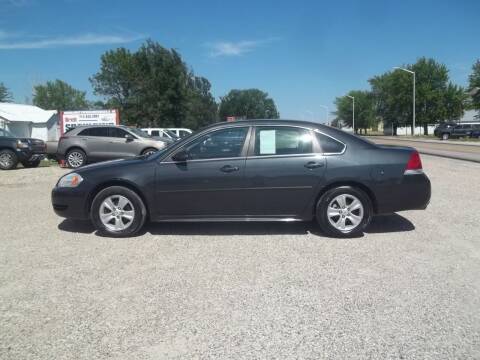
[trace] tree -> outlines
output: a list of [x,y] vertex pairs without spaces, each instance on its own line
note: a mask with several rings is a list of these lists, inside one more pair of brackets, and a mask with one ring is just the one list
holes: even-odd
[[34,87],[33,101],[34,105],[38,106],[45,109],[51,109],[63,111],[72,110],[80,110],[89,108],[89,104],[85,97],[86,93],[74,88],[65,82],[58,79],[54,81],[49,81],[44,85],[38,85]]
[[[422,57],[414,65],[404,65],[403,67],[415,72],[416,76],[416,124],[424,127],[424,135],[428,135],[428,125],[440,122],[438,121],[457,119],[462,116],[466,97],[462,88],[454,85],[449,81],[448,70],[445,65],[439,63],[434,60]],[[393,127],[396,135],[396,129],[399,125],[408,124],[413,127],[412,89],[413,91],[412,75],[399,70],[384,73],[369,80],[376,103],[377,115],[384,120],[384,126]]]
[[468,89],[470,93],[472,98],[471,101],[471,106],[473,109],[480,110],[480,59],[476,61],[476,62],[472,67],[472,72],[469,77],[469,87]]
[[13,101],[12,95],[11,93],[5,85],[1,82],[0,83],[0,102],[9,102]]
[[189,92],[188,99],[189,97],[187,115],[183,126],[194,129],[202,127],[217,121],[218,119],[218,106],[211,92],[211,84],[206,78],[193,76],[193,73],[189,80]]
[[229,116],[242,117],[248,119],[262,118],[267,119],[278,119],[279,115],[274,100],[267,95],[269,94],[258,89],[248,89],[246,90],[232,90],[225,96],[221,98],[221,102],[219,108],[219,113],[220,119],[224,120]]
[[185,126],[196,128],[215,121],[216,117],[216,105],[213,97],[210,92],[211,86],[207,79],[196,77],[183,61],[179,53],[173,49],[166,49],[156,42],[149,40],[135,52],[122,48],[106,52],[101,58],[101,66],[99,72],[92,76],[90,80],[96,94],[106,97],[106,105],[119,109],[122,121],[128,124],[146,126],[181,127]]
[[[347,94],[355,98],[355,132],[356,134],[358,129],[364,129],[365,134],[367,133],[367,129],[377,126],[378,122],[375,115],[374,99],[372,93],[368,91],[362,91],[359,90],[355,91],[351,91]],[[337,97],[335,103],[337,107],[337,111],[335,113],[337,116],[337,123],[340,122],[347,126],[352,127],[353,117],[352,99],[347,96]]]

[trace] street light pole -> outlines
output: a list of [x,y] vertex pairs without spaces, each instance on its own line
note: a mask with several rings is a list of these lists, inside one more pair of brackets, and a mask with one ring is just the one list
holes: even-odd
[[329,115],[329,111],[327,106],[323,105],[319,105],[320,107],[325,109],[326,111],[326,123],[328,126]]
[[416,99],[416,89],[415,91],[416,85],[416,76],[415,72],[404,68],[398,67],[394,67],[394,69],[401,70],[409,73],[413,75],[413,134],[411,135],[415,136],[415,128],[416,114],[415,101],[416,103],[415,97]]
[[347,95],[351,100],[352,98],[352,124],[353,132],[355,135],[355,97],[353,96]]

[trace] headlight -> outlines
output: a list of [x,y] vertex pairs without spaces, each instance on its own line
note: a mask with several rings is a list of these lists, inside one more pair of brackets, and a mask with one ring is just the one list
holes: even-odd
[[58,182],[57,187],[71,187],[69,188],[77,187],[83,180],[83,179],[80,174],[75,173],[71,173],[62,177]]
[[25,142],[21,140],[17,140],[16,147],[20,149],[30,148],[29,147],[29,146],[28,142]]

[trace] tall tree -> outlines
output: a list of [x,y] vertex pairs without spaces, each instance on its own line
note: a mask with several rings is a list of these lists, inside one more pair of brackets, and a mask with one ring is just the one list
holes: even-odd
[[[457,119],[462,116],[466,97],[462,88],[454,85],[449,81],[448,70],[445,65],[439,63],[432,59],[422,57],[414,65],[407,65],[403,67],[415,72],[416,76],[416,125],[424,126],[424,135],[428,135],[428,125],[440,122],[438,121]],[[384,120],[384,126],[393,127],[395,134],[397,126],[407,124],[413,127],[412,89],[413,91],[412,75],[400,70],[395,70],[376,76],[369,80],[376,103],[377,114]]]
[[220,119],[224,120],[230,116],[241,117],[249,119],[261,118],[270,119],[279,119],[279,114],[273,99],[267,95],[269,94],[258,89],[248,89],[246,90],[232,90],[225,96],[221,98],[219,109],[219,113]]
[[[367,129],[375,127],[378,123],[375,115],[374,100],[371,92],[357,90],[359,91],[351,91],[347,94],[355,98],[355,134],[359,129],[363,129],[366,134]],[[335,103],[337,107],[337,111],[335,113],[337,117],[337,123],[341,121],[346,126],[352,127],[353,117],[353,112],[352,99],[347,96],[337,97]]]
[[215,121],[216,113],[216,105],[213,97],[210,92],[211,84],[205,79],[194,75],[183,61],[180,54],[172,49],[166,49],[156,42],[148,40],[135,53],[123,48],[106,52],[101,58],[101,68],[90,80],[93,86],[95,93],[106,98],[108,106],[120,109],[122,121],[129,124],[147,126],[177,127],[186,126],[195,128]]
[[70,110],[81,110],[89,108],[89,104],[85,97],[86,93],[74,88],[65,82],[58,79],[54,81],[49,81],[43,85],[38,85],[34,87],[33,104],[45,109],[51,109],[63,111]]
[[475,63],[472,67],[472,72],[469,77],[469,91],[471,95],[472,99],[471,100],[471,106],[473,109],[480,110],[480,59],[475,62]]
[[3,82],[0,82],[0,102],[9,102],[13,101],[13,98],[11,93],[8,89],[4,84]]

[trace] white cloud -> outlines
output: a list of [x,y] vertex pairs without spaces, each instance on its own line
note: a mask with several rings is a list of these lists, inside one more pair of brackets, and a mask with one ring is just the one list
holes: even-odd
[[214,57],[227,56],[240,56],[247,53],[251,52],[258,47],[271,42],[275,39],[266,39],[262,40],[247,40],[236,42],[230,42],[222,41],[206,44],[211,49],[210,56]]
[[75,46],[98,45],[128,43],[144,38],[144,35],[109,35],[90,33],[72,36],[52,37],[48,38],[42,37],[36,37],[33,39],[30,37],[19,39],[17,36],[13,41],[14,36],[9,36],[9,34],[0,30],[0,50],[27,49],[39,49],[59,47]]

